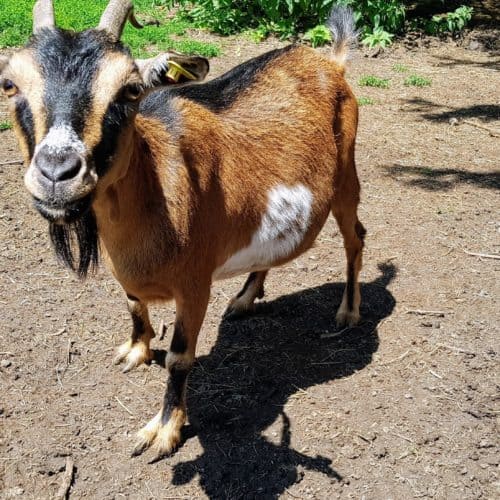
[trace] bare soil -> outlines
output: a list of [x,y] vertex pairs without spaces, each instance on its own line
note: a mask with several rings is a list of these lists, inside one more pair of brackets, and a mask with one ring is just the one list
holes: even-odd
[[[225,498],[491,499],[500,497],[498,436],[499,394],[498,385],[499,259],[469,254],[500,255],[499,189],[500,185],[499,61],[491,53],[433,42],[430,47],[399,48],[373,59],[355,55],[347,76],[358,96],[375,98],[375,104],[362,107],[357,154],[363,194],[360,216],[369,231],[362,278],[362,324],[337,334],[333,319],[344,287],[344,259],[341,239],[333,220],[329,221],[312,250],[290,265],[271,271],[266,284],[266,296],[254,315],[234,322],[220,318],[230,297],[240,289],[245,277],[214,284],[211,304],[199,339],[197,363],[188,383],[189,422],[182,447],[171,458],[149,465],[150,455],[130,458],[135,433],[159,410],[166,374],[161,362],[173,331],[153,342],[160,362],[125,375],[111,363],[115,346],[128,337],[131,327],[122,290],[105,268],[83,283],[56,262],[48,241],[46,224],[33,208],[22,182],[24,166],[5,164],[21,157],[12,131],[0,132],[0,303],[3,311],[0,329],[0,498],[54,498],[63,480],[66,457],[71,457],[75,466],[70,498],[120,499]],[[228,41],[224,56],[213,62],[213,75],[277,44]],[[432,80],[432,86],[421,89],[402,85],[406,75],[392,70],[397,62]],[[360,88],[357,79],[366,73],[392,79],[390,89]],[[174,320],[173,304],[154,309],[154,322]],[[0,118],[4,118],[5,102],[0,101]]]

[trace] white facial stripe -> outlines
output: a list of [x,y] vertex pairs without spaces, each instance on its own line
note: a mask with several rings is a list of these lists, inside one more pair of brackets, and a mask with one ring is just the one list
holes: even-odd
[[232,255],[225,263],[214,272],[213,280],[222,279],[252,271],[265,269],[272,266],[274,262],[291,254],[302,241],[308,229],[313,197],[311,191],[301,183],[293,187],[281,185],[275,186],[268,194],[268,202],[267,211],[263,216],[259,228],[253,235],[250,245]]
[[55,154],[70,149],[78,153],[83,156],[86,152],[85,144],[79,139],[75,131],[67,124],[64,124],[51,127],[44,139],[37,145],[36,152],[43,147],[48,148],[50,154]]

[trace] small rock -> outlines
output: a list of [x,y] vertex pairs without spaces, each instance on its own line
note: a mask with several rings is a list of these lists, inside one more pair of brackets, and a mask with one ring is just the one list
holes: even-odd
[[7,368],[11,366],[12,364],[12,362],[10,360],[4,359],[0,362],[0,366],[3,368]]
[[482,45],[476,40],[472,40],[469,44],[468,49],[471,50],[478,50],[482,49]]
[[453,117],[449,119],[449,124],[453,126],[457,126],[459,123],[458,119],[454,117]]

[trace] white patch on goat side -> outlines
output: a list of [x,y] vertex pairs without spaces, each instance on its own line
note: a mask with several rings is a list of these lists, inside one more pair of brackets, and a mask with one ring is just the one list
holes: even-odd
[[37,146],[37,151],[46,146],[51,154],[55,154],[66,150],[71,149],[80,154],[84,155],[86,151],[85,145],[78,137],[76,133],[69,124],[62,124],[60,125],[52,126],[45,137]]
[[259,227],[252,237],[250,245],[240,250],[233,255],[220,267],[216,269],[213,275],[214,280],[223,279],[256,270],[263,270],[272,266],[274,262],[291,254],[302,241],[308,228],[313,198],[311,191],[301,183],[293,187],[282,185],[276,186],[269,191],[267,209],[263,216]]

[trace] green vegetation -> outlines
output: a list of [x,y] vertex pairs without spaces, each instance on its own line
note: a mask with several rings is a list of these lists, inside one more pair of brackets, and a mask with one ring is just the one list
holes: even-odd
[[355,12],[356,20],[357,25],[361,32],[361,39],[362,43],[370,47],[374,47],[378,46],[385,47],[391,43],[394,35],[399,33],[403,30],[405,19],[405,7],[402,1],[398,0],[344,0],[337,3],[342,3],[351,6]]
[[431,20],[417,20],[417,25],[423,25],[424,29],[428,34],[435,35],[446,33],[454,33],[463,29],[472,18],[473,8],[465,6],[461,6],[454,11],[440,15],[436,15],[431,18]]
[[365,37],[363,38],[362,43],[370,48],[379,47],[384,48],[391,44],[393,39],[394,35],[389,33],[381,28],[377,26],[371,33],[367,33]]
[[12,127],[12,126],[11,122],[7,121],[0,121],[0,131],[10,130]]
[[409,68],[403,64],[397,63],[392,66],[393,71],[400,73],[405,73],[409,71]]
[[367,75],[360,78],[359,82],[358,82],[360,86],[374,87],[381,88],[389,88],[390,84],[390,80],[389,79],[381,78],[371,75]]
[[[385,47],[391,44],[395,36],[404,32],[405,28],[419,29],[435,35],[462,30],[472,18],[472,8],[463,5],[452,12],[436,15],[429,19],[406,19],[408,1],[402,0],[249,0],[244,2],[240,0],[134,0],[138,17],[155,18],[161,22],[161,27],[149,26],[139,31],[129,26],[125,27],[124,40],[138,57],[150,52],[172,49],[188,53],[197,53],[210,57],[220,53],[220,48],[217,44],[197,42],[186,37],[186,29],[194,26],[204,28],[223,35],[245,32],[252,40],[259,41],[272,33],[282,38],[294,38],[305,32],[303,39],[315,46],[321,45],[331,40],[324,23],[334,5],[343,4],[353,8],[362,43],[369,47]],[[34,0],[1,0],[0,17],[0,47],[23,45],[31,34],[31,12]],[[56,0],[56,20],[61,27],[80,30],[96,25],[108,0]],[[167,19],[168,9],[174,6],[181,6],[173,19]]]
[[404,85],[407,86],[426,87],[431,85],[432,84],[432,80],[428,78],[424,77],[414,74],[412,74],[407,77],[404,82]]
[[[177,5],[182,6],[178,17],[192,21],[199,26],[206,27],[215,32],[225,35],[236,33],[250,29],[257,30],[265,35],[273,33],[282,38],[289,38],[297,34],[322,25],[336,2],[332,0],[251,0],[244,2],[237,0],[199,0],[195,2],[188,0],[161,0],[158,2],[170,7]],[[320,41],[319,30],[315,35],[314,44]],[[323,37],[322,42],[326,41],[330,38]]]
[[331,36],[330,32],[326,26],[322,25],[319,25],[307,31],[302,39],[311,42],[312,47],[316,47],[324,45],[327,42],[331,40]]
[[[436,35],[441,29],[452,31],[461,30],[470,19],[472,8],[463,6],[451,13],[433,17],[431,21],[421,19],[410,23],[406,22],[406,6],[409,2],[401,0],[250,0],[243,2],[239,0],[156,0],[156,4],[172,7],[178,4],[181,8],[176,18],[187,19],[200,27],[206,27],[215,32],[226,35],[250,30],[257,40],[272,33],[282,38],[295,37],[304,32],[308,33],[305,39],[316,45],[327,42],[329,38],[320,33],[324,29],[323,24],[334,5],[339,4],[348,5],[354,10],[357,27],[360,31],[362,43],[370,47],[380,46],[385,47],[391,43],[394,36],[403,32],[406,26],[414,27],[418,25],[422,30],[425,23],[430,23],[427,32],[433,32],[432,26],[438,24],[440,28],[433,31]],[[313,37],[309,30],[316,30]]]
[[359,97],[357,100],[359,106],[371,105],[375,104],[375,100],[373,98],[369,97]]
[[[158,7],[161,1],[141,0],[134,0],[138,19],[159,19],[161,26],[146,26],[142,30],[138,30],[129,25],[125,27],[123,40],[132,50],[135,56],[141,57],[146,54],[154,54],[164,50],[176,50],[186,53],[195,53],[209,57],[219,55],[221,51],[218,45],[211,43],[205,43],[190,39],[186,35],[186,30],[193,25],[186,20],[176,18],[172,20],[166,17],[167,11]],[[17,46],[23,45],[28,39],[32,32],[32,16],[33,0],[2,0],[0,11],[0,47]],[[55,4],[56,22],[60,27],[79,31],[88,28],[96,26],[104,9],[107,4],[107,0],[82,1],[78,0],[57,0]]]

